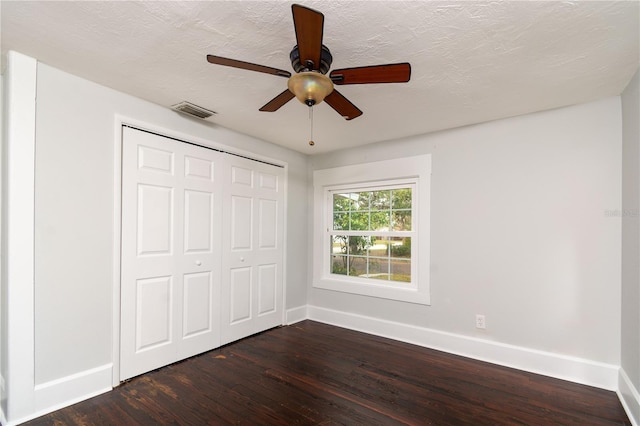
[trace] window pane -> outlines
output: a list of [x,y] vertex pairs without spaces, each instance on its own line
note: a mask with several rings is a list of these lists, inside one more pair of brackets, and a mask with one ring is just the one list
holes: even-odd
[[389,280],[389,262],[388,258],[368,258],[368,278],[381,279],[385,280]]
[[331,254],[342,254],[346,255],[348,247],[348,236],[340,236],[336,235],[331,237],[331,246],[330,250]]
[[403,282],[411,282],[411,261],[407,260],[391,259],[391,274],[390,278],[392,281]]
[[392,239],[391,244],[391,257],[398,258],[411,258],[411,238],[407,237],[408,238],[396,238]]
[[412,199],[411,188],[406,188],[404,189],[398,189],[392,190],[392,209],[411,209]]
[[354,235],[331,235],[330,239],[331,273],[375,280],[399,282],[411,282],[411,258],[412,254],[410,237],[390,237],[388,231],[412,231],[412,188],[401,188],[372,191],[333,193],[332,229],[336,232],[349,231],[356,234],[360,231],[373,231],[379,234],[374,236]]
[[376,212],[371,212],[371,219],[370,230],[381,231],[389,231],[390,227],[390,211],[378,211]]
[[334,274],[347,275],[347,260],[348,260],[347,256],[337,255],[331,255],[331,273]]
[[371,245],[371,241],[370,237],[358,236],[349,236],[349,248],[348,255],[365,255],[367,248]]
[[351,201],[349,194],[333,194],[333,211],[350,211]]
[[371,193],[371,198],[370,202],[371,210],[389,210],[390,206],[391,192],[388,190],[381,191],[375,191]]
[[349,214],[350,213],[347,212],[343,213],[334,213],[333,218],[333,229],[336,230],[348,230],[349,228]]
[[350,229],[353,230],[369,230],[369,212],[351,212]]
[[392,211],[392,227],[394,231],[411,231],[411,210],[405,210],[403,211]]
[[368,248],[368,252],[369,256],[382,257],[389,257],[389,239],[386,237],[377,237],[373,236],[375,237],[371,237],[372,242],[370,247]]
[[358,276],[366,274],[366,269],[367,263],[365,257],[355,256],[349,256],[349,261],[348,276]]
[[370,192],[361,192],[352,194],[352,197],[354,201],[352,208],[354,210],[369,210],[369,204]]

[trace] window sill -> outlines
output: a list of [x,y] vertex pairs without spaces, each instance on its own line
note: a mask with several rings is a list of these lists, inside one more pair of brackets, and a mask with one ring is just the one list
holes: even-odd
[[316,288],[341,292],[393,300],[424,305],[430,305],[428,292],[420,290],[414,287],[408,288],[403,288],[398,286],[369,283],[359,283],[346,279],[342,279],[330,277],[324,277],[313,282],[313,287]]

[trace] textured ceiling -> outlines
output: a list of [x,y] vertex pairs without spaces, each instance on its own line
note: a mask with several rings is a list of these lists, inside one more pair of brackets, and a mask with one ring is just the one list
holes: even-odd
[[347,122],[325,103],[314,107],[314,147],[309,147],[309,109],[294,99],[275,113],[258,112],[259,108],[287,87],[285,78],[209,64],[205,58],[210,53],[291,71],[288,55],[295,43],[290,1],[236,1],[48,2],[0,1],[2,53],[10,49],[22,52],[59,69],[167,107],[186,100],[219,113],[208,120],[212,126],[222,126],[310,154],[414,135],[583,102],[620,94],[639,65],[639,1],[554,2],[458,1],[307,1],[298,2],[325,14],[324,41],[334,55],[332,69],[409,61],[413,67],[410,83],[342,86],[339,90],[365,113],[360,117]]

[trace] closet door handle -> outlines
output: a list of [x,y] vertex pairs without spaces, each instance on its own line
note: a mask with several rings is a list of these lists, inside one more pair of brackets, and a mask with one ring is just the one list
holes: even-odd
[[201,266],[202,264],[203,263],[199,260],[196,260],[195,263],[197,266]]
[[245,261],[244,257],[240,257],[240,261],[243,262]]

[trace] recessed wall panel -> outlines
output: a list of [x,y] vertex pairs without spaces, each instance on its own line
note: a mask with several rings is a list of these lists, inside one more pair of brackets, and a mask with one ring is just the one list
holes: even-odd
[[184,167],[186,177],[191,177],[213,181],[214,172],[214,165],[211,161],[204,159],[197,158],[188,156],[185,156],[185,169]]
[[268,265],[260,265],[258,268],[258,279],[259,297],[258,315],[270,313],[276,311],[276,289],[277,269],[277,265],[273,264]]
[[230,322],[231,324],[246,320],[251,318],[251,298],[252,276],[251,268],[247,267],[248,268],[237,268],[231,270],[230,289]]
[[188,337],[212,330],[211,329],[211,301],[212,281],[210,272],[185,274],[184,276],[183,317],[183,337]]
[[172,298],[172,276],[164,276],[159,277],[136,280],[136,351],[140,351],[145,350],[165,344],[171,343],[171,328],[172,318],[171,314]]
[[259,184],[261,189],[267,189],[272,190],[278,192],[278,177],[274,175],[263,173],[259,173]]
[[149,147],[141,145],[138,148],[138,169],[143,170],[173,174],[173,166],[174,154],[171,152]]
[[232,184],[238,184],[253,187],[253,171],[249,169],[241,168],[242,167],[232,166]]
[[259,202],[259,235],[259,249],[272,249],[276,248],[277,224],[277,202],[274,200],[269,200],[261,199]]
[[213,194],[206,192],[190,190],[186,190],[184,198],[184,247],[185,253],[210,252],[212,248],[212,238],[213,218],[212,214],[213,206]]
[[252,247],[252,230],[253,226],[252,211],[253,200],[249,197],[237,196],[231,196],[231,250],[250,250]]
[[138,184],[137,209],[137,251],[138,255],[165,254],[170,254],[172,251],[173,202],[173,192],[172,188],[152,185]]

